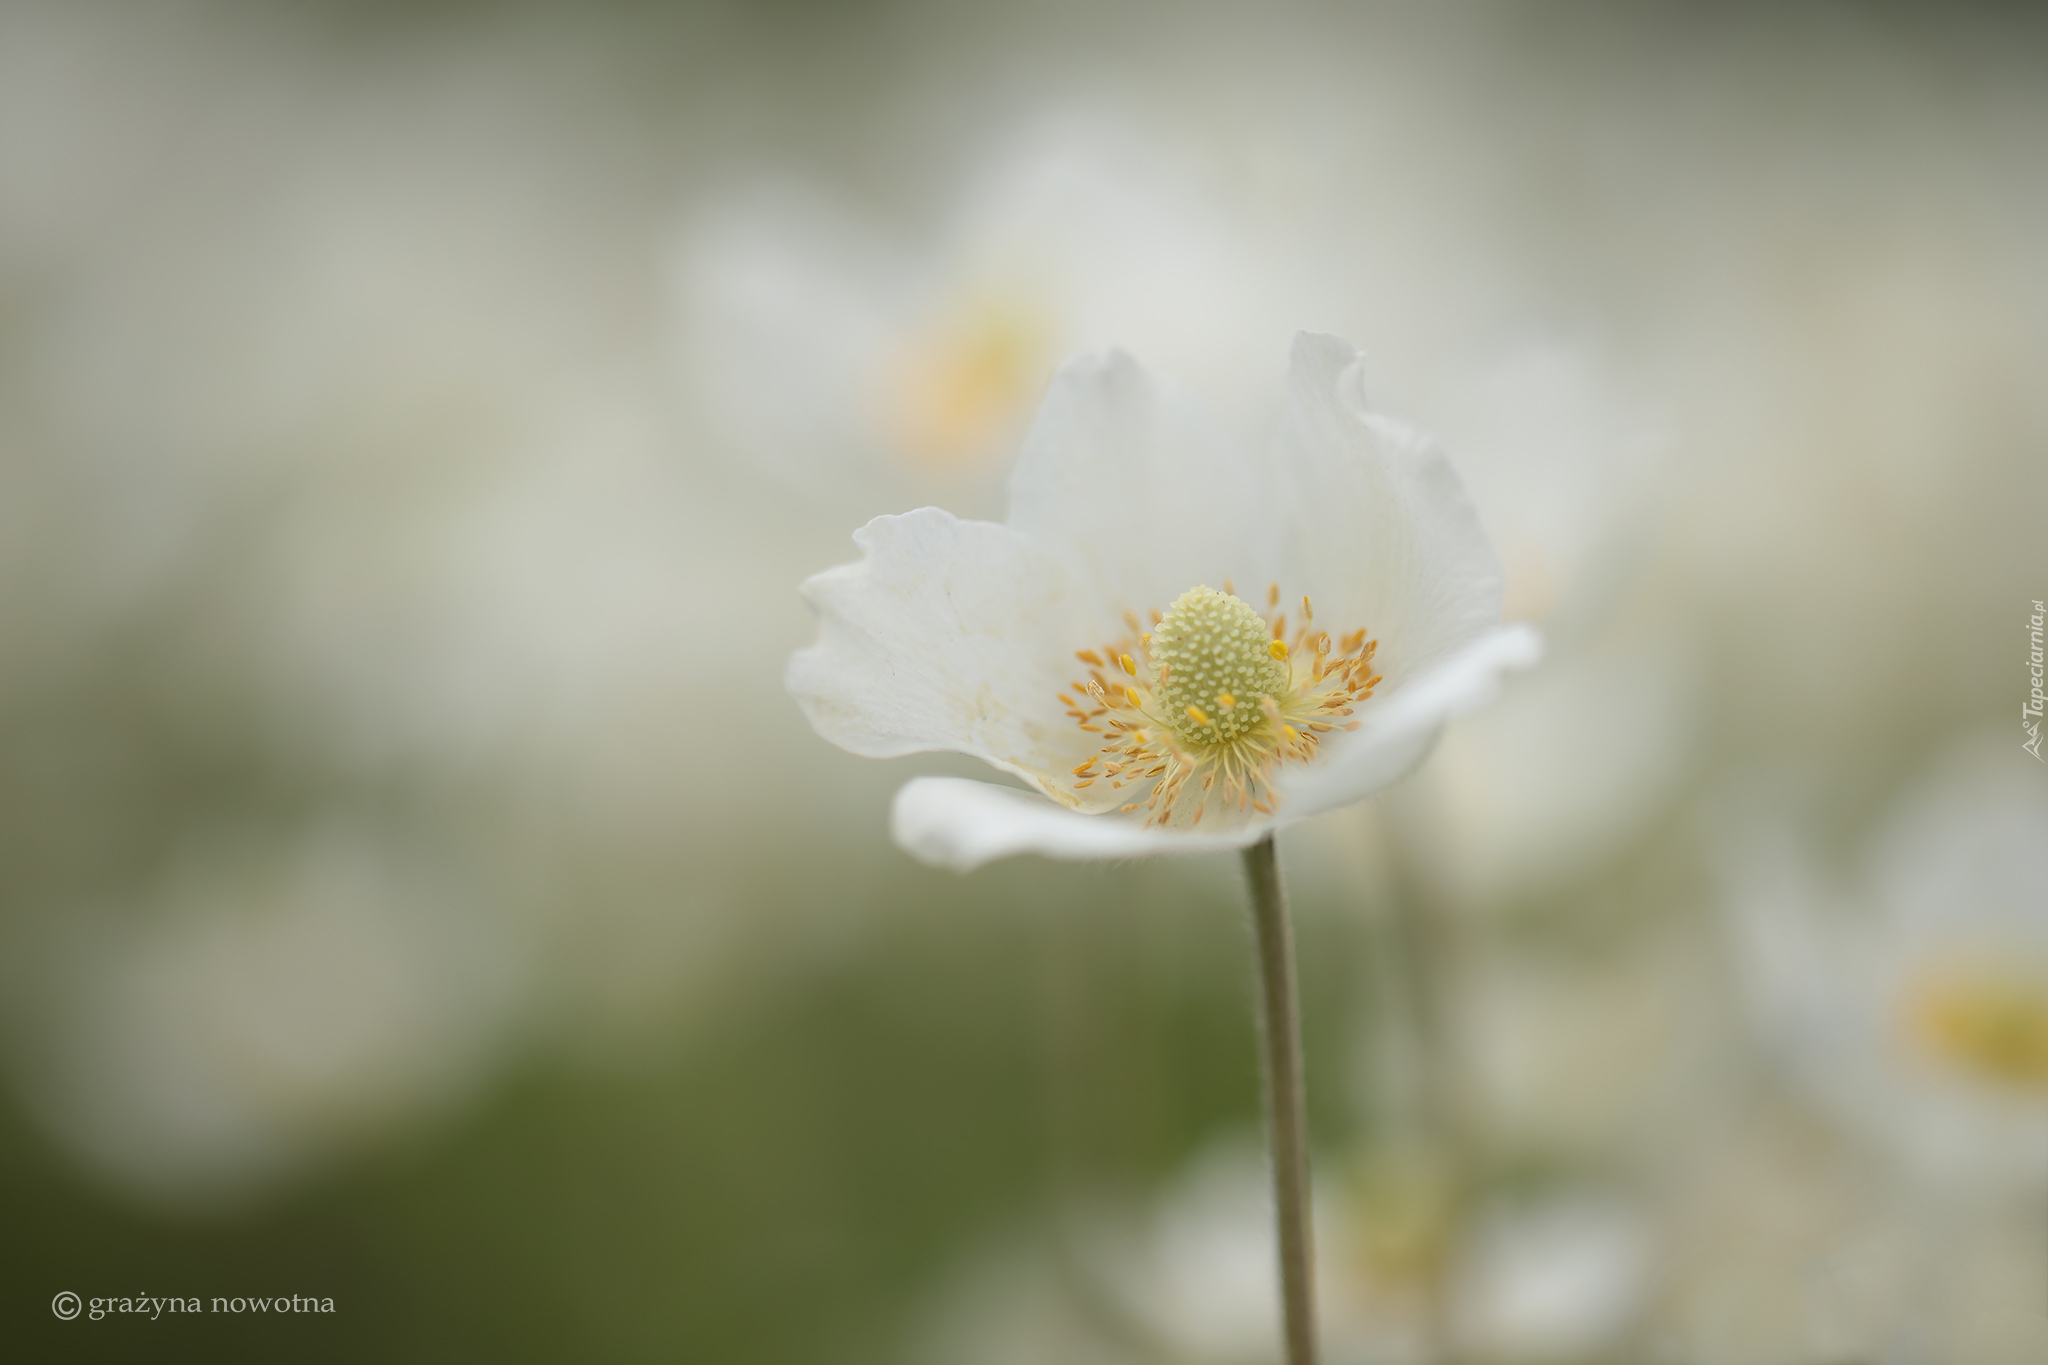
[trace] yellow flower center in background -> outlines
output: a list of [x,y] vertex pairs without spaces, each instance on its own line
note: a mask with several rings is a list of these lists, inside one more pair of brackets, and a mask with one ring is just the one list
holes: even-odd
[[1149,634],[1134,613],[1125,614],[1131,634],[1102,648],[1078,650],[1075,656],[1093,671],[1059,698],[1082,731],[1103,737],[1100,751],[1074,769],[1069,800],[1085,805],[1084,790],[1104,781],[1112,790],[1138,785],[1149,795],[1120,807],[1123,813],[1146,809],[1148,826],[1198,825],[1214,801],[1271,815],[1279,797],[1270,780],[1275,767],[1316,758],[1323,735],[1339,727],[1356,730],[1361,722],[1342,722],[1382,679],[1371,667],[1377,645],[1361,627],[1338,641],[1314,627],[1312,604],[1303,597],[1301,622],[1290,637],[1277,583],[1268,588],[1265,614],[1237,597],[1227,580],[1221,593],[1200,585],[1182,594],[1167,612],[1152,611]]
[[915,460],[942,466],[970,464],[990,458],[1028,414],[1052,368],[1051,329],[1037,311],[1017,301],[991,296],[972,296],[929,320],[912,336],[897,357],[890,376],[886,419],[891,435]]
[[2048,971],[2030,975],[2007,968],[1951,968],[1928,974],[1915,984],[1910,994],[1910,1016],[1914,1038],[1938,1060],[1972,1075],[2008,1087],[2048,1092]]

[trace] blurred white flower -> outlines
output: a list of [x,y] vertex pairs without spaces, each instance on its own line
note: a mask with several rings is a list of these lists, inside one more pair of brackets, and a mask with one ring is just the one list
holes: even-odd
[[1458,1277],[1456,1318],[1462,1345],[1479,1360],[1524,1362],[1582,1360],[1614,1347],[1647,1306],[1651,1261],[1648,1234],[1640,1217],[1619,1201],[1593,1193],[1569,1192],[1498,1210],[1483,1220]]
[[[1223,1139],[1201,1151],[1142,1207],[1091,1204],[1071,1216],[1051,1245],[1028,1249],[1018,1243],[970,1258],[935,1294],[912,1358],[966,1365],[1045,1359],[1221,1365],[1267,1365],[1278,1360],[1279,1294],[1274,1272],[1274,1225],[1265,1165],[1254,1143]],[[1652,1264],[1648,1233],[1640,1217],[1611,1195],[1571,1187],[1488,1210],[1471,1250],[1456,1267],[1452,1322],[1460,1350],[1481,1361],[1528,1363],[1589,1358],[1614,1347],[1646,1309]],[[1350,1199],[1341,1173],[1317,1181],[1317,1296],[1324,1354],[1335,1365],[1429,1360],[1417,1303],[1374,1257],[1387,1231],[1372,1221],[1389,1210],[1385,1202]],[[1059,1354],[1032,1356],[1056,1343]]]
[[1412,799],[1425,818],[1409,822],[1410,849],[1428,861],[1441,887],[1462,903],[1494,904],[1540,892],[1613,854],[1663,811],[1695,754],[1693,717],[1699,708],[1690,645],[1681,631],[1630,628],[1614,619],[1662,525],[1665,442],[1593,343],[1543,336],[1500,352],[1479,364],[1454,364],[1417,399],[1458,463],[1505,568],[1504,616],[1540,624],[1552,649],[1542,670],[1496,707],[1452,726]]
[[475,891],[357,827],[320,829],[292,848],[221,846],[196,851],[167,878],[158,897],[123,914],[74,921],[50,957],[39,1022],[17,1039],[18,1061],[30,1107],[94,1173],[146,1200],[184,1209],[233,1205],[461,1102],[493,1066],[518,1015],[526,950],[508,922],[475,903]]
[[1430,860],[1439,882],[1460,901],[1494,905],[1551,888],[1576,872],[1599,865],[1665,811],[1694,757],[1699,689],[1690,683],[1688,646],[1666,638],[1594,647],[1566,642],[1495,708],[1449,727],[1413,800],[1430,818],[1404,828],[1414,851]]
[[[1499,625],[1500,571],[1453,470],[1426,437],[1366,408],[1357,352],[1338,339],[1304,334],[1294,343],[1288,411],[1270,456],[1248,459],[1180,391],[1120,353],[1079,358],[1061,369],[1016,466],[1008,524],[961,521],[935,508],[874,520],[855,537],[867,557],[810,579],[803,590],[822,620],[819,643],[792,658],[787,683],[821,736],[866,757],[952,749],[1025,779],[1045,798],[962,779],[918,778],[898,793],[892,824],[899,843],[922,860],[963,869],[1020,851],[1083,859],[1248,845],[1279,825],[1357,800],[1415,765],[1446,718],[1489,699],[1503,670],[1532,662],[1538,647],[1532,630]],[[1264,612],[1233,594],[1236,579],[1263,586]]]
[[1731,909],[1762,1035],[1793,1080],[1851,1133],[1933,1187],[2048,1188],[2048,830],[2048,789],[2011,759],[2010,745],[1965,743],[1904,799],[1870,838],[1859,877],[1846,886],[1831,885],[1808,852],[1780,830],[1753,832],[1730,856]]
[[1669,442],[1641,399],[1632,395],[1610,359],[1591,338],[1541,334],[1445,367],[1440,378],[1418,397],[1419,412],[1458,457],[1459,467],[1481,509],[1481,519],[1502,555],[1508,588],[1503,612],[1510,618],[1543,622],[1549,632],[1586,630],[1611,608],[1655,534]]
[[701,206],[674,260],[684,371],[697,403],[719,433],[809,489],[942,486],[969,498],[998,472],[1061,356],[1115,340],[1204,388],[1215,405],[1250,396],[1241,377],[1259,372],[1256,339],[1279,331],[1325,294],[1308,289],[1300,256],[1215,191],[1198,166],[1119,120],[1069,109],[1044,112],[984,147],[928,240],[906,242],[862,222],[833,197],[800,179],[760,180]]

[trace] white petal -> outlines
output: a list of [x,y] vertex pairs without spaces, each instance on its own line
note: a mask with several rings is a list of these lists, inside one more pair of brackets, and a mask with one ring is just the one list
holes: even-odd
[[1290,819],[1301,819],[1357,800],[1405,775],[1427,753],[1444,721],[1486,705],[1498,693],[1503,672],[1532,666],[1541,655],[1541,639],[1532,628],[1521,624],[1493,628],[1399,685],[1375,696],[1359,708],[1360,731],[1333,733],[1324,747],[1325,761],[1313,767],[1281,770],[1276,780],[1284,798],[1283,810]]
[[1276,559],[1280,528],[1272,512],[1275,490],[1262,478],[1259,465],[1230,443],[1188,394],[1119,350],[1071,358],[1056,374],[1011,474],[1009,525],[1038,539],[1072,549],[1110,614],[1165,606],[1196,583],[1219,587],[1226,577],[1263,586]]
[[966,872],[998,859],[1028,852],[1068,861],[1114,860],[1164,853],[1195,853],[1240,849],[1259,839],[1269,827],[1243,827],[1220,835],[1147,829],[1134,820],[1076,812],[1029,792],[966,779],[925,777],[912,780],[899,791],[892,806],[891,833],[897,845],[924,863]]
[[1003,525],[960,520],[935,508],[876,518],[854,536],[865,558],[813,576],[801,591],[820,619],[819,641],[791,657],[785,683],[821,736],[859,755],[883,758],[940,749],[968,753],[1036,783],[1094,753],[1089,737],[1064,718],[1056,696],[1073,675],[1073,650],[1100,639],[1064,557]]
[[1381,644],[1376,664],[1392,686],[1431,670],[1500,622],[1503,574],[1455,470],[1427,435],[1367,408],[1359,352],[1339,338],[1303,333],[1296,338],[1291,364],[1289,408],[1272,463],[1272,478],[1282,484],[1282,516],[1288,530],[1282,588],[1314,596],[1318,622],[1339,633],[1365,626]]

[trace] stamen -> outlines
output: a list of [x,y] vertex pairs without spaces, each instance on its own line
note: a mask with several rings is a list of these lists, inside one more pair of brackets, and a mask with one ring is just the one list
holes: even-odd
[[1123,614],[1132,634],[1075,655],[1093,674],[1056,695],[1082,732],[1102,736],[1097,753],[1070,769],[1076,793],[1100,782],[1112,790],[1150,791],[1120,808],[1123,814],[1145,809],[1147,827],[1193,826],[1203,820],[1211,805],[1270,817],[1279,803],[1270,772],[1280,764],[1313,762],[1323,740],[1382,679],[1369,668],[1376,645],[1362,628],[1338,636],[1314,628],[1311,599],[1303,597],[1300,627],[1290,632],[1277,583],[1267,586],[1264,614],[1236,596],[1234,582],[1224,579],[1224,592],[1192,588],[1164,611],[1150,610],[1150,633],[1135,610]]

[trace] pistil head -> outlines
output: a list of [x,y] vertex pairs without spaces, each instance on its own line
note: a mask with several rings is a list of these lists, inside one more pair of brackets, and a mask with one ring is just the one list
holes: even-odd
[[1271,654],[1268,622],[1249,603],[1202,586],[1189,589],[1173,604],[1152,632],[1150,650],[1164,677],[1158,689],[1162,713],[1182,743],[1198,748],[1230,743],[1267,722],[1262,708],[1236,705],[1238,699],[1285,695],[1290,681],[1289,667]]

